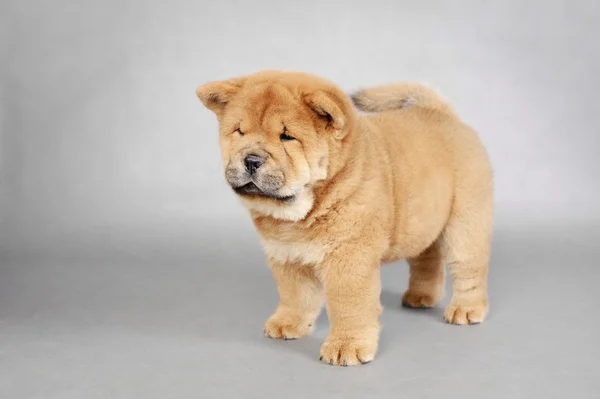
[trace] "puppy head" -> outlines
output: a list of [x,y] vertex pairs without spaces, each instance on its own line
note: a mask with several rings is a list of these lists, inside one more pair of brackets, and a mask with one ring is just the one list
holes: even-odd
[[303,219],[313,206],[313,187],[316,183],[327,179],[330,160],[339,149],[353,122],[354,110],[346,95],[329,82],[307,74],[276,71],[264,71],[253,75],[205,84],[197,89],[197,95],[206,107],[215,113],[219,122],[220,144],[227,182],[241,198],[245,205],[258,213],[279,219],[295,221]]

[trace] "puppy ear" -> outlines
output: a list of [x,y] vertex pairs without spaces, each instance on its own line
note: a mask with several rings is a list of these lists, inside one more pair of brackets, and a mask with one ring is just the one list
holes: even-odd
[[348,110],[346,102],[338,95],[320,90],[304,95],[304,101],[317,115],[326,121],[326,129],[332,131],[337,139],[342,139],[345,135],[346,128],[350,115],[343,111]]
[[196,93],[198,97],[206,107],[219,116],[224,108],[239,91],[245,82],[245,78],[237,78],[224,81],[211,82],[197,88]]

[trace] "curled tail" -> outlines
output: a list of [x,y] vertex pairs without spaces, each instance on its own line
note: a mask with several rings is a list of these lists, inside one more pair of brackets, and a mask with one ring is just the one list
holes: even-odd
[[449,104],[431,88],[417,83],[397,83],[362,89],[350,95],[355,106],[360,110],[368,112],[381,112],[413,106],[440,110],[448,112],[452,110]]

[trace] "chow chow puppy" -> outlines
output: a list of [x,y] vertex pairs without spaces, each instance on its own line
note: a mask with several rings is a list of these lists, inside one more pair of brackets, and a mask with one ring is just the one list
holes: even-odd
[[461,325],[476,324],[483,321],[488,310],[487,279],[493,216],[493,176],[487,153],[475,132],[461,120],[449,105],[432,90],[418,84],[401,83],[364,89],[349,96],[327,80],[305,73],[278,71],[262,71],[251,75],[207,83],[197,89],[197,95],[206,107],[217,115],[225,179],[248,209],[261,238],[279,293],[279,304],[264,326],[265,335],[272,338],[295,339],[310,333],[324,304],[330,321],[330,332],[320,351],[321,360],[329,364],[347,366],[370,362],[376,353],[380,328],[380,264],[405,258],[410,266],[409,286],[402,299],[404,306],[416,308],[434,307],[444,295],[445,264],[449,265],[453,291],[450,302],[444,313],[445,322]]

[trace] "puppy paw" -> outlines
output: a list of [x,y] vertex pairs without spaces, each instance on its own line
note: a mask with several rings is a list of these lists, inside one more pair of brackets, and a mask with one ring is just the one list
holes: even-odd
[[346,366],[350,366],[369,363],[373,360],[377,349],[377,338],[373,339],[359,338],[338,338],[330,336],[321,347],[320,356],[320,360],[330,365]]
[[440,299],[435,296],[430,294],[419,292],[415,292],[408,289],[403,296],[402,300],[402,304],[404,307],[415,308],[432,308],[437,304]]
[[282,339],[287,340],[300,338],[310,333],[314,327],[314,322],[309,322],[300,317],[274,315],[265,322],[264,331],[265,335],[270,338]]
[[457,300],[452,300],[448,307],[445,309],[444,316],[444,320],[448,323],[459,325],[479,324],[484,321],[488,311],[488,304],[486,300],[475,301],[470,301],[463,303]]

